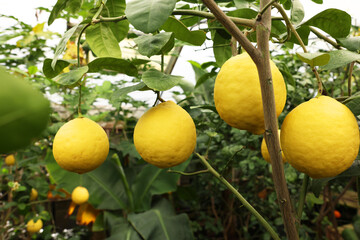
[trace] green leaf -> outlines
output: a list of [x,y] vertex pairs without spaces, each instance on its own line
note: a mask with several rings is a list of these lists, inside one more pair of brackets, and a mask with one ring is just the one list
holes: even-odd
[[299,24],[303,19],[305,14],[304,13],[304,9],[302,4],[300,0],[292,0],[291,17],[291,22],[296,25],[297,24]]
[[304,23],[302,24],[312,26],[319,28],[332,36],[332,37],[337,38],[342,38],[346,37],[350,33],[351,25],[351,16],[347,13],[341,10],[337,9],[328,9],[316,15]]
[[297,55],[300,59],[302,61],[309,64],[312,67],[317,66],[321,66],[325,65],[329,62],[330,58],[330,55],[327,53],[296,53]]
[[120,173],[117,165],[111,160],[112,152],[109,153],[108,157],[102,165],[93,171],[83,174],[79,174],[67,171],[63,169],[56,163],[51,150],[49,149],[45,158],[46,163],[46,167],[51,177],[55,182],[59,188],[63,188],[67,191],[70,192],[82,182],[82,185],[87,188],[90,194],[89,202],[95,207],[99,209],[117,210],[122,209],[127,209],[127,202],[126,195],[121,178],[118,177]]
[[[180,174],[169,173],[164,169],[159,168],[149,164],[146,164],[142,169],[136,176],[136,178],[132,186],[135,202],[135,208],[139,211],[147,210],[150,208],[151,200],[153,195],[159,195],[170,192],[174,192],[177,188],[177,183],[180,177]],[[184,171],[190,161],[187,161],[171,169],[179,171]]]
[[350,63],[354,61],[360,60],[360,54],[353,52],[345,50],[335,50],[337,51],[333,51],[329,52],[330,57],[330,61],[325,66],[321,67],[322,69],[327,70],[336,68],[341,67]]
[[143,82],[150,88],[155,90],[156,91],[164,91],[170,89],[178,84],[179,82],[182,78],[181,76],[168,75],[154,69],[150,69],[143,73],[142,78]]
[[117,240],[121,239],[132,240],[143,240],[131,225],[128,221],[118,214],[109,211],[105,211],[104,213],[104,217],[106,224],[109,228],[110,232],[110,237],[106,238],[106,240]]
[[169,32],[173,32],[176,38],[182,41],[189,43],[193,45],[198,46],[202,45],[206,39],[206,34],[204,31],[200,30],[191,31],[181,22],[174,17],[170,16],[168,19],[161,28],[166,31]]
[[70,0],[58,0],[52,10],[49,17],[48,22],[49,27],[53,22],[59,15],[63,9],[65,9],[67,5]]
[[23,79],[18,78],[8,73],[4,68],[0,67],[0,153],[5,153],[25,147],[30,144],[33,139],[39,136],[42,131],[46,128],[49,119],[50,109],[49,101],[39,92],[32,87]]
[[145,1],[141,0],[133,0],[128,2],[126,8],[125,12],[128,19],[131,24],[137,29],[145,33],[150,33],[154,32],[160,28],[166,21],[171,14],[174,8],[177,1],[175,0],[149,0]]
[[344,104],[352,111],[355,116],[359,116],[360,114],[360,94],[355,94],[345,100],[343,103]]
[[57,60],[54,70],[51,66],[52,60],[53,59],[45,59],[42,70],[43,70],[44,75],[48,78],[53,78],[59,74],[63,69],[71,64],[77,63],[76,62],[76,60]]
[[53,68],[54,71],[56,63],[60,55],[62,54],[66,47],[66,45],[68,41],[72,36],[76,30],[79,25],[78,23],[77,25],[76,25],[67,31],[64,35],[60,40],[59,44],[57,45],[53,59],[51,63],[51,67]]
[[108,70],[115,71],[121,73],[123,73],[130,76],[137,76],[138,72],[136,66],[127,60],[118,58],[107,57],[103,57],[101,58],[97,58],[89,63],[88,65],[89,69],[88,71],[89,73],[98,72],[102,70]]
[[250,5],[249,1],[245,0],[233,0],[234,3],[236,8],[239,9],[246,9],[250,7]]
[[226,39],[217,31],[216,30],[213,39],[213,50],[217,65],[220,67],[232,56],[232,52],[230,44],[231,40],[232,39]]
[[54,81],[59,84],[65,86],[71,86],[75,84],[79,81],[80,81],[84,74],[88,72],[88,66],[84,66],[73,70],[68,71],[70,72],[63,73],[53,78]]
[[91,49],[97,56],[98,57],[108,57],[121,58],[121,52],[119,44],[117,39],[113,33],[112,29],[108,23],[99,23],[101,24],[96,24],[87,28],[86,31],[86,40],[89,45]]
[[150,210],[139,214],[131,213],[129,214],[128,219],[132,225],[141,236],[144,239],[159,239],[168,240],[172,239],[181,240],[192,240],[193,237],[190,226],[190,222],[186,214],[175,215],[174,211],[171,204],[167,200],[163,199],[155,206]]
[[139,90],[145,87],[146,85],[145,83],[141,82],[135,85],[122,88],[115,91],[111,97],[111,102],[115,104],[117,104],[121,103],[126,95],[131,92]]
[[323,0],[312,0],[314,3],[321,4],[323,3]]
[[150,57],[154,55],[158,55],[167,53],[168,52],[173,48],[174,44],[174,34],[170,32],[162,32],[162,33],[155,35],[146,35],[135,38],[134,42],[138,45],[138,49],[139,53],[145,56]]
[[[125,0],[107,0],[106,3],[106,17],[118,17],[124,15],[125,15],[125,11],[126,5]],[[118,42],[122,40],[126,37],[129,30],[129,23],[126,19],[122,21],[109,23],[109,25],[112,31]]]
[[354,37],[342,38],[337,39],[340,44],[341,45],[347,49],[351,51],[356,51],[360,50],[360,36],[358,36]]
[[[300,27],[296,28],[296,30],[298,33],[301,39],[306,46],[308,44],[308,40],[310,32],[310,30],[309,26],[307,26],[301,25]],[[289,42],[295,43],[299,45],[300,45],[299,41],[297,39],[294,35],[295,34],[291,34],[291,36],[289,40]]]

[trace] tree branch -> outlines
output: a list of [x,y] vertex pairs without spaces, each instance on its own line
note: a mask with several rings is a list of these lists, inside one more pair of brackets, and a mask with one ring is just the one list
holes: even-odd
[[[275,103],[274,92],[272,81],[272,76],[270,66],[270,61],[269,40],[271,29],[271,10],[267,9],[263,14],[258,16],[256,26],[258,48],[261,52],[261,56],[255,63],[257,66],[259,75],[264,113],[265,129],[264,137],[267,144],[272,165],[274,186],[277,194],[278,202],[281,211],[285,229],[288,239],[294,240],[298,239],[298,235],[295,222],[295,213],[292,206],[285,178],[283,163],[278,132],[278,126]],[[260,10],[269,4],[270,0],[260,0]]]
[[260,57],[260,53],[246,37],[235,24],[217,5],[213,0],[203,0],[203,3],[207,6],[217,19],[229,32],[240,44],[251,57],[254,61],[254,58]]

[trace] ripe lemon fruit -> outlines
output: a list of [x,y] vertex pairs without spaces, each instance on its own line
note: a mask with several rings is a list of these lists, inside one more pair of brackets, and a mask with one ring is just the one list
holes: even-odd
[[32,201],[36,200],[38,196],[38,191],[36,189],[32,188],[30,194],[30,196],[29,200]]
[[95,122],[85,117],[79,117],[68,122],[61,127],[56,134],[53,143],[53,154],[56,161],[60,166],[66,170],[82,174],[93,170],[101,165],[105,160],[109,151],[109,141],[106,133],[102,127]]
[[73,191],[71,195],[72,200],[74,203],[79,205],[84,203],[88,201],[89,197],[89,193],[87,189],[85,187],[79,186],[73,190]]
[[43,223],[41,219],[38,219],[38,220],[34,222],[34,221],[32,218],[31,220],[27,222],[27,231],[31,234],[39,232],[42,227],[43,227]]
[[15,158],[13,154],[9,155],[5,158],[5,164],[9,166],[13,166],[15,163]]
[[327,96],[322,96],[312,99],[299,105],[286,116],[282,125],[280,139],[283,152],[287,160],[293,167],[299,171],[307,174],[313,178],[323,178],[336,176],[351,166],[357,155],[359,150],[359,131],[356,119],[351,111],[344,105],[334,99]]
[[173,102],[171,101],[165,101],[147,111],[138,121],[134,130],[134,142],[136,149],[142,158],[147,162],[161,168],[166,168],[178,165],[187,160],[195,149],[196,143],[196,130],[195,125],[190,115],[182,108]]
[[[262,139],[261,148],[261,153],[264,159],[269,163],[271,163],[271,161],[270,157],[266,143],[265,138]],[[286,162],[286,159],[283,152],[282,151],[282,156],[283,162]],[[280,130],[278,130],[278,133],[280,137]]]
[[[220,116],[225,122],[231,126],[239,129],[246,130],[254,134],[262,134],[265,130],[263,109],[261,91],[257,68],[255,64],[247,53],[243,53],[229,59],[224,63],[219,72],[216,79],[214,89],[214,96],[215,106]],[[282,75],[276,66],[274,62],[270,61],[272,76],[272,81],[275,97],[276,113],[278,117],[285,106],[286,98],[286,86]]]

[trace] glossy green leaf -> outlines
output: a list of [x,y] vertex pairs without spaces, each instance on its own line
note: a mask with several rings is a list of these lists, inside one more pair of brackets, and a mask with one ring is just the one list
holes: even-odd
[[360,94],[355,94],[345,100],[343,103],[344,104],[352,111],[355,116],[359,116],[360,114]]
[[231,39],[227,39],[222,36],[217,30],[214,35],[213,42],[213,50],[216,62],[219,67],[221,67],[232,55],[231,43]]
[[149,0],[145,1],[141,0],[132,0],[127,3],[125,12],[128,19],[131,24],[137,29],[145,33],[150,33],[154,32],[160,28],[166,21],[171,14],[174,8],[177,1],[175,0]]
[[337,39],[341,46],[342,46],[351,51],[356,51],[360,50],[360,36],[357,36],[355,37],[341,38]]
[[332,36],[332,37],[337,38],[342,38],[346,37],[350,33],[351,25],[351,16],[347,13],[344,11],[337,9],[328,9],[321,12],[310,19],[304,23],[302,24],[312,26],[319,28]]
[[98,57],[108,57],[121,58],[121,52],[120,47],[118,41],[113,32],[109,24],[107,23],[99,23],[101,24],[96,24],[86,29],[86,40],[89,45],[91,49],[97,56]]
[[[116,210],[123,209],[127,209],[127,200],[123,184],[120,177],[118,177],[120,173],[118,167],[111,159],[112,153],[109,153],[108,157],[102,165],[94,170],[84,174],[79,174],[67,171],[63,169],[56,163],[51,150],[49,150],[45,158],[47,171],[48,171],[51,177],[55,182],[59,188],[63,188],[67,191],[71,193],[73,189],[81,184],[88,189],[90,195],[89,202],[95,207],[99,209]],[[117,186],[115,188],[111,186]]]
[[182,41],[198,46],[202,45],[206,39],[206,34],[204,31],[200,30],[191,31],[181,22],[174,17],[170,16],[168,19],[161,28],[164,30],[168,32],[173,32],[176,38]]
[[88,69],[88,66],[84,66],[84,67],[77,68],[65,73],[63,73],[53,78],[54,81],[59,84],[65,86],[71,86],[75,84],[80,81],[84,74],[87,73]]
[[337,51],[333,51],[329,52],[330,58],[330,60],[327,65],[323,66],[322,69],[327,70],[336,68],[344,66],[354,61],[360,60],[360,54],[353,52],[345,50],[335,50]]
[[246,9],[250,7],[250,5],[249,1],[245,0],[233,0],[234,3],[236,8],[239,9]]
[[143,82],[150,88],[156,91],[164,91],[170,89],[178,84],[182,77],[180,76],[169,75],[153,69],[151,69],[143,73],[142,78]]
[[83,3],[83,0],[70,0],[67,5],[66,7],[66,11],[71,12],[69,13],[75,14],[79,11]]
[[117,214],[110,211],[105,211],[104,213],[104,217],[106,224],[109,228],[110,232],[110,237],[106,238],[106,240],[117,240],[121,239],[132,240],[144,240],[140,236],[131,225],[127,219],[125,219]]
[[138,72],[136,66],[129,61],[124,59],[108,57],[101,57],[103,58],[98,58],[92,61],[88,64],[89,69],[88,72],[90,73],[94,72],[98,72],[102,70],[109,70],[114,71],[125,74],[131,76],[137,76]]
[[122,88],[116,90],[111,97],[111,102],[116,105],[121,103],[126,95],[129,93],[139,90],[145,87],[146,85],[146,84],[142,82],[138,83],[138,84]]
[[325,65],[329,62],[330,58],[330,55],[327,53],[297,53],[297,55],[303,62],[307,63],[312,67],[317,66],[321,66]]
[[49,119],[50,109],[49,101],[39,92],[32,87],[23,79],[18,78],[5,71],[5,69],[0,67],[0,153],[5,153],[16,150],[20,148],[25,147],[46,128]]
[[303,6],[300,0],[292,0],[291,17],[291,22],[296,25],[297,24],[301,23],[302,19],[303,21],[304,15],[305,15]]
[[51,65],[52,61],[52,59],[45,59],[42,70],[43,70],[44,75],[48,78],[53,78],[62,72],[63,69],[71,64],[77,63],[76,62],[76,60],[57,60],[54,70]]
[[145,35],[135,38],[134,42],[138,45],[138,49],[139,53],[145,56],[150,57],[154,55],[166,54],[168,52],[173,48],[174,44],[174,34],[170,32],[163,32],[156,35]]
[[53,22],[59,15],[63,9],[65,9],[70,0],[58,0],[52,10],[49,17],[48,22],[49,27]]
[[[296,30],[304,44],[307,45],[308,45],[308,39],[310,34],[310,30],[309,26],[302,25],[297,28],[296,29]],[[295,43],[299,45],[300,45],[299,41],[297,39],[294,34],[291,34],[291,36],[289,40],[289,42]]]
[[323,0],[312,0],[314,3],[321,4],[323,3]]
[[128,219],[132,225],[141,236],[144,239],[156,239],[169,240],[173,239],[180,240],[193,240],[193,235],[190,226],[190,222],[186,214],[175,215],[172,205],[171,205],[167,200],[163,199],[150,210],[145,212],[136,214],[132,213],[129,214]]
[[77,24],[67,31],[64,35],[60,40],[59,44],[57,45],[53,59],[51,63],[51,66],[54,70],[57,61],[59,57],[64,51],[66,47],[66,45],[68,41],[72,36],[75,32],[79,25],[80,24]]
[[[181,175],[173,173],[168,173],[166,169],[161,169],[147,163],[137,175],[135,180],[132,186],[135,202],[135,207],[138,211],[142,211],[150,209],[151,201],[153,195],[160,195],[165,193],[172,192],[176,191],[177,187],[177,182]],[[171,169],[179,171],[184,171],[190,161],[187,161]]]
[[[117,17],[125,15],[125,11],[126,5],[125,0],[107,0],[106,3],[106,11],[103,11],[106,13],[105,17]],[[127,35],[129,30],[129,23],[126,19],[122,21],[109,23],[109,26],[111,29],[118,42],[119,42],[124,39]]]

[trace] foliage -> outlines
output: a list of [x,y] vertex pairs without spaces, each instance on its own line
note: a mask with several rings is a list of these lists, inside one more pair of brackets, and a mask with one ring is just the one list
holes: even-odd
[[[7,144],[13,136],[17,144],[6,151],[0,148],[1,154],[16,150],[16,166],[1,165],[0,203],[1,223],[0,234],[3,239],[20,239],[25,237],[25,223],[32,218],[41,218],[44,223],[44,230],[31,239],[50,239],[55,236],[59,239],[88,237],[95,232],[102,232],[111,239],[270,239],[270,235],[249,211],[241,205],[228,189],[208,173],[203,173],[204,166],[195,155],[186,162],[170,170],[180,172],[193,172],[198,174],[185,176],[146,164],[137,153],[132,140],[133,131],[137,118],[135,114],[161,99],[161,91],[172,91],[174,99],[193,117],[197,130],[197,152],[206,157],[213,167],[238,190],[257,211],[261,213],[280,236],[285,236],[282,220],[273,183],[271,166],[262,159],[260,152],[261,137],[229,126],[221,120],[214,107],[213,92],[214,82],[220,67],[233,54],[241,51],[225,28],[215,20],[202,3],[192,0],[180,1],[168,0],[134,1],[116,0],[98,1],[58,0],[52,9],[42,9],[50,13],[48,26],[61,17],[68,21],[68,30],[60,36],[47,30],[43,22],[33,27],[11,16],[0,16],[15,20],[16,24],[0,31],[0,62],[8,71],[30,83],[35,90],[57,101],[51,101],[51,112],[45,102],[40,114],[31,113],[29,117],[43,117],[39,129],[28,127],[24,130],[23,122],[13,122],[15,130],[3,135],[0,116],[0,137]],[[287,86],[287,101],[284,112],[278,117],[280,126],[286,114],[298,105],[316,95],[318,82],[312,68],[317,70],[327,94],[346,104],[356,116],[360,115],[358,52],[360,48],[360,39],[357,35],[358,27],[351,25],[351,16],[339,9],[328,9],[303,22],[304,10],[300,1],[280,0],[278,6],[290,11],[289,22],[279,18],[273,19],[270,40],[274,49],[272,58],[284,76]],[[53,159],[52,142],[54,135],[63,124],[80,113],[100,123],[108,133],[110,140],[110,152],[105,163],[92,172],[80,175],[68,172],[60,168]],[[352,167],[337,177],[329,179],[311,180],[305,200],[299,232],[302,239],[324,238],[340,224],[352,224],[358,234],[358,216],[345,209],[344,218],[337,221],[331,214],[333,208],[344,208],[338,201],[348,189],[357,191],[354,182],[360,174],[357,159]],[[89,228],[76,226],[68,233],[59,228],[49,206],[61,202],[70,204],[66,192],[81,184],[90,191],[89,203],[101,212]],[[178,47],[207,46],[210,40],[215,62],[200,63],[189,61],[195,73],[195,83],[190,85],[180,76],[171,75],[165,64],[165,56],[176,58]],[[222,0],[217,2],[252,42],[256,41],[255,27],[246,20],[257,18],[259,11],[259,1],[243,0]],[[285,163],[285,175],[294,207],[298,207],[304,175]],[[8,90],[14,94],[0,104],[0,111],[7,103],[14,110],[33,103],[25,98],[15,107],[17,96],[25,94],[19,90]],[[133,92],[142,95],[145,91],[154,93],[151,103],[133,98]],[[128,56],[119,44],[130,40],[136,55]],[[310,33],[314,33],[328,47],[321,49],[314,48]],[[31,188],[36,188],[40,195],[36,201],[28,201]],[[74,53],[67,45],[70,41],[78,46]],[[308,54],[298,50],[298,46],[309,48]],[[54,38],[58,43],[55,48],[48,42]],[[289,31],[292,23],[299,36]],[[16,136],[16,130],[22,131],[24,138]],[[6,91],[0,88],[0,100]],[[76,56],[65,60],[66,54]],[[34,105],[41,107],[33,97]],[[98,105],[105,102],[107,107]],[[319,4],[323,1],[312,0]]]

